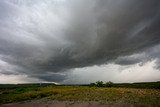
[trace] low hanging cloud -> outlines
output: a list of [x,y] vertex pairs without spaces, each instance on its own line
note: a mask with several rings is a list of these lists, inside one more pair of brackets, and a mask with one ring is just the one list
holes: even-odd
[[110,81],[118,83],[124,83],[131,82],[129,83],[136,82],[152,82],[159,81],[160,74],[159,70],[154,68],[153,66],[155,66],[155,61],[153,60],[154,61],[149,61],[143,64],[143,66],[142,66],[138,64],[134,64],[127,66],[119,66],[121,65],[111,63],[109,64],[98,66],[87,67],[81,68],[77,68],[73,70],[72,69],[72,73],[69,73],[68,77],[69,78],[64,81],[64,83],[68,84],[66,83],[83,84],[81,83],[86,84],[92,83],[98,81],[102,81],[107,82],[105,81]]
[[0,63],[3,63],[3,66],[0,66],[1,71],[0,73],[5,75],[14,74],[19,75],[24,74],[30,77],[41,79],[47,81],[61,81],[66,80],[66,76],[64,72],[68,72],[76,68],[80,68],[111,63],[115,63],[121,65],[127,65],[139,63],[145,63],[148,61],[155,59],[157,60],[157,69],[159,64],[159,55],[160,51],[155,49],[159,49],[160,39],[160,1],[158,0],[113,0],[103,0],[99,1],[95,0],[59,0],[9,0],[0,1]]

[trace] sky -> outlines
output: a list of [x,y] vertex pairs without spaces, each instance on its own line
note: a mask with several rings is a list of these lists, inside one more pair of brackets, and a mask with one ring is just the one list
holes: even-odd
[[160,0],[0,0],[0,84],[11,83],[24,83],[47,82],[55,82],[67,84],[86,84],[91,82],[95,82],[99,80],[105,81],[110,81],[120,83],[125,82],[129,83],[136,82],[145,82],[160,81]]

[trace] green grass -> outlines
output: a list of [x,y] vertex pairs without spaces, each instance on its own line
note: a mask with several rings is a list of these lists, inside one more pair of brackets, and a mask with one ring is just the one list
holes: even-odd
[[55,86],[53,87],[20,87],[14,88],[0,89],[0,104],[15,102],[23,101],[28,100],[44,98],[48,98],[53,100],[68,101],[92,101],[109,102],[113,103],[116,102],[120,102],[138,104],[156,105],[160,105],[160,90],[158,89],[145,89],[125,88],[112,88],[98,87],[78,86]]
[[112,87],[122,87],[127,88],[125,87],[130,88],[141,88],[145,89],[143,88],[148,89],[160,89],[160,82],[142,82],[140,83],[114,83]]

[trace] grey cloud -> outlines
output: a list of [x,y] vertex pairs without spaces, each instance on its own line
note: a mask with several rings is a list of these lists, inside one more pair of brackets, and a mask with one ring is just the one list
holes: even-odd
[[[67,1],[63,1],[59,2],[52,0],[43,1],[39,0],[33,2],[25,0],[20,2],[12,1],[7,0],[7,1],[0,2],[0,55],[1,55],[0,59],[12,66],[17,66],[17,68],[12,70],[21,73],[23,73],[29,76],[51,81],[62,81],[66,79],[65,75],[59,75],[51,74],[46,76],[47,72],[67,72],[74,68],[78,68],[108,63],[112,61],[118,64],[125,65],[137,63],[141,62],[145,62],[151,58],[159,58],[158,54],[151,53],[149,54],[145,52],[155,46],[158,46],[160,42],[160,30],[159,32],[160,24],[160,0],[129,0],[107,0],[95,1],[91,0]],[[149,58],[137,56],[131,56],[141,52],[148,54]]]
[[139,54],[136,54],[128,56],[119,57],[114,61],[116,64],[125,65],[129,65],[139,63],[144,63],[148,61],[149,59],[150,58],[146,58],[148,57],[143,53]]
[[57,82],[61,82],[65,80],[66,79],[66,75],[59,73],[51,73],[47,72],[44,74],[35,74],[30,76],[31,78],[34,77],[32,78],[37,78],[37,77],[42,80],[44,80],[50,82],[56,81]]

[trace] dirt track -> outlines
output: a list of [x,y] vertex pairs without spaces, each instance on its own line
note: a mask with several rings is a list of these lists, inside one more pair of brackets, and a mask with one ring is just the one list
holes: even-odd
[[109,104],[100,102],[90,101],[86,102],[88,101],[63,101],[47,100],[42,99],[40,100],[35,100],[22,102],[16,103],[12,103],[8,104],[0,105],[0,107],[136,107],[145,106],[143,105],[137,105],[129,104],[125,104],[118,102],[120,103],[117,103],[113,104],[115,103]]

